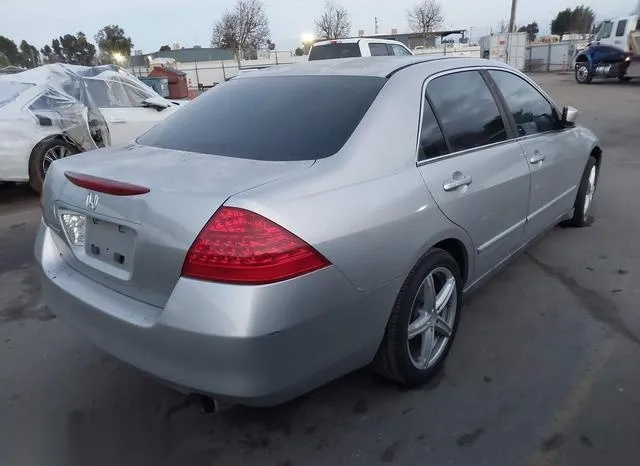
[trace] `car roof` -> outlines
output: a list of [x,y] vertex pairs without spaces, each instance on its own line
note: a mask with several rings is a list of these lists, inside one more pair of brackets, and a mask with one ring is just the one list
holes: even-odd
[[419,64],[433,64],[433,72],[470,66],[498,66],[510,68],[503,63],[484,59],[464,57],[427,57],[418,55],[416,56],[400,56],[366,57],[332,59],[311,61],[272,67],[237,76],[240,79],[249,79],[264,76],[292,76],[315,75],[347,75],[358,76],[387,77],[404,68]]
[[402,45],[406,47],[402,42],[396,40],[384,39],[381,38],[379,39],[368,37],[357,37],[353,38],[349,38],[330,40],[321,40],[314,43],[313,46],[324,45],[335,43],[357,43],[361,42],[370,43],[368,42],[385,43],[398,44]]

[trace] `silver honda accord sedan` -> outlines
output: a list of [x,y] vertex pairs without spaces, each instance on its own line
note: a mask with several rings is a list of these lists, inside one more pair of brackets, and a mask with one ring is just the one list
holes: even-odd
[[43,296],[53,312],[103,350],[183,391],[244,405],[272,405],[288,400],[351,371],[368,365],[400,383],[412,386],[424,383],[441,367],[453,343],[461,313],[462,297],[544,232],[559,223],[579,227],[588,222],[603,152],[592,132],[575,124],[577,110],[558,106],[528,77],[502,63],[470,58],[426,58],[417,56],[357,58],[304,63],[245,74],[211,90],[125,147],[111,147],[53,163],[42,194],[43,216],[34,250],[43,272]]

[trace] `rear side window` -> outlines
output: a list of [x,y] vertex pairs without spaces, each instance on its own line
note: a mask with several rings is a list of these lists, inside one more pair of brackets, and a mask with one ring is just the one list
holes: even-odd
[[395,44],[390,44],[390,46],[395,56],[407,56],[412,54],[405,48],[399,45]]
[[33,86],[32,84],[12,82],[5,82],[0,84],[0,107],[4,106],[13,100],[26,90]]
[[383,43],[370,43],[369,45],[369,49],[372,57],[373,56],[386,56],[390,55],[389,50],[387,47],[387,44]]
[[435,79],[427,85],[427,92],[439,117],[444,132],[449,142],[452,151],[460,151],[506,140],[507,136],[504,123],[495,101],[484,80],[477,71],[468,71],[443,76]]
[[448,150],[443,134],[431,107],[429,102],[425,97],[423,108],[423,116],[420,137],[420,146],[418,158],[419,161],[425,160],[447,154]]
[[360,57],[361,55],[359,44],[355,43],[334,43],[332,44],[328,44],[313,46],[309,54],[309,61],[318,60],[356,57]]
[[379,77],[326,75],[322,76],[258,76],[248,75],[215,87],[154,127],[138,139],[139,144],[177,150],[257,160],[278,161],[312,160],[333,155],[341,148],[351,135],[387,80]]
[[620,20],[617,24],[616,33],[616,37],[620,37],[623,36],[627,25],[627,20]]

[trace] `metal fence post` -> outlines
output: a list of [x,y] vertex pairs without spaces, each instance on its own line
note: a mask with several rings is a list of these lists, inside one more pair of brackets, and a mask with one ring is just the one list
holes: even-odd
[[551,43],[550,41],[548,45],[547,62],[547,72],[551,71],[550,70],[551,64]]
[[224,60],[221,60],[223,76],[223,81],[226,81],[226,74]]
[[197,61],[198,60],[194,61],[195,69],[196,79],[198,88],[200,88],[200,84],[198,70]]
[[278,62],[278,53],[279,52],[275,51],[275,61],[276,67],[279,63]]

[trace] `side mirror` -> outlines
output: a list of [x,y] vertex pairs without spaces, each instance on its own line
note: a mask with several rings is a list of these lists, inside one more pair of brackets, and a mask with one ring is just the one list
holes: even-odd
[[576,108],[570,106],[566,106],[563,108],[562,117],[562,122],[566,125],[571,126],[575,125],[576,119],[577,119],[578,111]]
[[164,98],[158,97],[151,97],[147,99],[146,99],[142,102],[142,106],[154,108],[159,111],[169,107],[171,105]]

